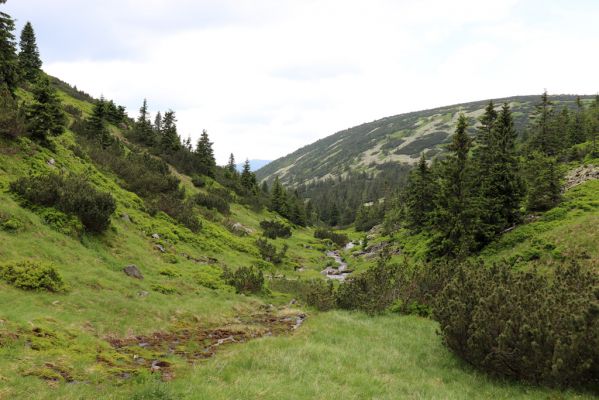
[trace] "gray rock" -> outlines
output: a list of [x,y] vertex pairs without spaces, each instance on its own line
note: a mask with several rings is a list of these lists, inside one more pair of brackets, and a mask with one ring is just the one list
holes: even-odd
[[123,268],[123,272],[130,277],[142,280],[144,279],[142,274],[136,265],[131,264]]
[[156,233],[154,233],[150,236],[154,239],[160,239],[160,236]]
[[161,245],[159,244],[157,244],[153,247],[163,253],[165,253],[166,252],[165,248]]
[[138,291],[138,296],[143,297],[147,297],[149,294],[149,292],[145,291],[140,291],[139,293]]
[[52,158],[48,160],[47,163],[48,166],[54,167],[56,162],[53,158]]
[[121,216],[122,219],[127,222],[131,222],[130,216],[126,213],[122,213]]

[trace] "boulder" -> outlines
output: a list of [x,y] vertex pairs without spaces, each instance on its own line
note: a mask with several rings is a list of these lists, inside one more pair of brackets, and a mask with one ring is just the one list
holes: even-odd
[[124,273],[130,277],[138,279],[143,280],[143,276],[142,274],[136,265],[131,264],[123,268]]
[[153,233],[151,236],[152,238],[157,240],[161,238],[160,237],[157,233]]

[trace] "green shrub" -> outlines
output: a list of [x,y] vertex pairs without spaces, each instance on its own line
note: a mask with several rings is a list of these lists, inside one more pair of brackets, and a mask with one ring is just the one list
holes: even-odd
[[343,247],[349,242],[349,238],[344,234],[339,234],[327,229],[319,228],[314,232],[314,237],[320,239],[329,239],[339,247]]
[[23,228],[23,224],[20,220],[13,216],[7,213],[0,211],[0,230],[11,232],[15,232],[20,230]]
[[222,275],[226,283],[234,287],[238,293],[256,293],[262,291],[264,283],[264,277],[263,272],[254,267],[241,267],[234,271],[225,268]]
[[181,276],[181,274],[177,271],[171,268],[164,268],[159,271],[160,276],[161,275],[166,276],[171,278],[175,278]]
[[289,246],[285,243],[279,252],[274,245],[269,243],[267,239],[258,238],[256,241],[256,244],[263,260],[276,264],[280,264],[283,260],[285,256]]
[[51,174],[31,176],[18,179],[10,184],[10,189],[24,199],[33,204],[55,208],[66,213],[77,215],[87,230],[93,232],[102,232],[109,226],[111,214],[116,210],[116,203],[113,197],[108,193],[100,192],[88,183],[85,177],[74,175],[62,175],[51,173]]
[[193,175],[191,179],[194,186],[198,188],[202,188],[206,186],[206,183],[205,178],[199,175]]
[[275,239],[279,237],[284,238],[290,238],[292,234],[291,232],[291,228],[285,224],[275,221],[271,221],[265,220],[260,222],[260,226],[264,231],[263,235],[271,239]]
[[322,279],[303,280],[301,279],[289,279],[282,277],[280,278],[273,278],[269,283],[270,288],[275,291],[291,294],[306,304],[319,310],[324,311],[335,308],[336,304],[336,300],[333,282],[330,280],[326,281]]
[[599,385],[599,276],[591,271],[586,271],[573,262],[566,267],[560,266],[551,278],[532,272],[513,271],[508,264],[502,263],[489,268],[479,263],[466,263],[456,268],[454,276],[439,294],[434,309],[434,316],[439,322],[445,344],[458,355],[473,365],[494,375],[551,385]]
[[151,289],[157,292],[167,295],[178,294],[179,292],[176,288],[159,284],[153,284],[152,286],[151,284]]
[[28,261],[19,262],[0,265],[0,278],[9,284],[21,289],[28,290],[45,290],[53,292],[60,292],[65,290],[65,285],[60,275],[52,265]]
[[229,204],[226,199],[218,195],[213,194],[209,193],[205,194],[203,193],[199,193],[194,196],[194,202],[198,205],[205,207],[209,209],[215,209],[219,212],[224,215],[228,215],[230,212],[230,208]]
[[357,275],[351,277],[340,285],[337,291],[337,304],[340,308],[347,309],[355,309],[364,311],[369,314],[376,314],[382,312],[400,297],[401,291],[405,285],[406,280],[403,266],[396,264],[387,264],[387,259],[381,258],[377,265]]
[[198,285],[211,289],[217,290],[230,288],[225,282],[222,277],[223,271],[219,268],[211,266],[203,266],[201,270],[197,271],[194,275],[194,279]]

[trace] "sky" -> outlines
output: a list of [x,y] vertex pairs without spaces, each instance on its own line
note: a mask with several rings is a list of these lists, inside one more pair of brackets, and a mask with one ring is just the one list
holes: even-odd
[[144,97],[153,111],[172,109],[177,112],[179,135],[196,140],[205,128],[214,144],[217,162],[224,164],[232,151],[237,159],[275,159],[338,131],[387,116],[463,102],[519,95],[542,93],[545,88],[552,94],[596,94],[599,90],[599,50],[599,0],[541,0],[370,0],[366,1],[338,0],[10,0],[0,7],[16,19],[19,32],[26,21],[33,23],[45,71],[99,98],[100,94],[122,105],[135,117]]

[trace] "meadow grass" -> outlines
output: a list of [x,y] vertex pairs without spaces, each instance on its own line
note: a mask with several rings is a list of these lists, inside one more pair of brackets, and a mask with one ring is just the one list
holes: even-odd
[[371,317],[358,313],[336,311],[311,315],[299,330],[288,336],[268,337],[229,347],[214,358],[200,363],[173,381],[164,384],[150,375],[141,376],[125,385],[64,385],[38,394],[40,399],[74,399],[94,397],[100,399],[319,399],[552,399],[593,399],[590,394],[531,387],[517,383],[495,380],[475,371],[451,354],[441,343],[435,322],[418,317],[394,315]]

